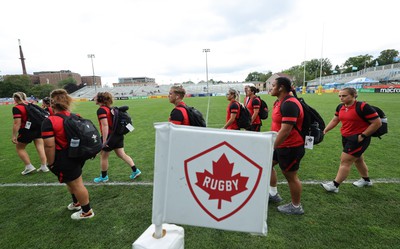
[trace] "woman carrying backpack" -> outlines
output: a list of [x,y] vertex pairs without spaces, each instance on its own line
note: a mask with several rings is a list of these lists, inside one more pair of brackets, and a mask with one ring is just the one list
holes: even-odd
[[31,163],[30,158],[26,150],[26,146],[33,141],[40,159],[41,163],[41,167],[36,171],[48,172],[49,170],[46,164],[46,157],[43,145],[43,141],[40,129],[36,130],[31,129],[26,108],[27,102],[26,94],[22,92],[17,92],[12,95],[16,104],[12,110],[14,119],[12,133],[12,141],[16,146],[16,150],[18,155],[25,165],[25,169],[21,173],[22,175],[26,175],[36,170],[36,169]]
[[130,179],[134,180],[136,178],[141,174],[141,171],[136,167],[134,162],[130,156],[125,153],[124,148],[124,135],[120,134],[116,134],[112,132],[114,127],[112,122],[113,118],[113,114],[111,112],[111,107],[113,103],[113,97],[111,93],[107,92],[99,92],[95,98],[96,104],[100,106],[97,111],[97,115],[100,126],[103,144],[103,148],[100,154],[101,173],[100,177],[94,178],[94,183],[106,182],[109,180],[108,173],[109,162],[108,160],[111,151],[114,151],[116,155],[124,161],[131,168],[131,172]]
[[73,201],[67,207],[68,210],[77,211],[71,215],[71,218],[76,220],[92,218],[94,213],[90,206],[89,195],[88,191],[84,185],[82,177],[82,167],[84,166],[85,160],[79,159],[73,159],[68,156],[68,148],[69,146],[64,127],[64,118],[58,115],[71,116],[70,107],[73,101],[72,99],[64,89],[57,89],[51,92],[51,105],[56,115],[50,116],[43,122],[42,129],[42,136],[44,140],[44,144],[46,155],[48,159],[50,171],[57,176],[60,183],[65,183]]
[[249,101],[248,101],[246,106],[249,111],[251,115],[251,123],[250,127],[245,130],[260,132],[260,131],[262,124],[259,114],[261,103],[260,98],[255,94],[259,92],[259,91],[260,90],[253,86],[250,86],[247,92],[248,93]]
[[325,134],[342,122],[341,130],[343,151],[341,152],[340,165],[336,176],[333,181],[326,183],[321,183],[321,185],[326,191],[331,192],[338,193],[340,184],[346,179],[350,172],[353,162],[362,178],[352,183],[353,185],[359,187],[372,186],[372,183],[369,178],[368,168],[364,160],[363,154],[369,146],[371,139],[370,135],[372,135],[382,124],[378,114],[370,105],[365,104],[363,111],[363,113],[370,123],[365,122],[357,113],[356,109],[357,101],[357,91],[353,88],[344,88],[338,92],[341,103],[337,107],[333,118],[324,130],[324,134]]
[[238,130],[240,129],[237,123],[237,117],[240,113],[239,92],[234,89],[230,88],[226,94],[226,98],[229,102],[229,103],[226,110],[226,122],[224,126],[223,125],[223,129],[227,129]]

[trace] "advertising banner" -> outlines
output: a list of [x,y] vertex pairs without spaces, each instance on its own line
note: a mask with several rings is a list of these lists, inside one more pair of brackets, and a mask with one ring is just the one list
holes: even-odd
[[256,233],[265,235],[267,231],[267,211],[269,186],[272,162],[273,146],[276,136],[276,132],[251,132],[175,125],[171,123],[155,123],[156,137],[152,223],[158,225],[165,223],[174,223],[228,230]]

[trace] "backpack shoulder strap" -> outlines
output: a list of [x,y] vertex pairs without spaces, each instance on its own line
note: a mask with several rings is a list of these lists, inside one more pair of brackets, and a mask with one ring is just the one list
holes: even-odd
[[364,107],[366,103],[367,102],[362,101],[358,101],[356,102],[356,106],[355,110],[356,110],[358,116],[362,118],[365,122],[369,123],[367,119],[364,117],[363,112]]

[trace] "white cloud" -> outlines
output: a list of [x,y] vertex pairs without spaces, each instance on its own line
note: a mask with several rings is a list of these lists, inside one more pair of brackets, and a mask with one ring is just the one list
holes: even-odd
[[150,0],[79,1],[75,0],[66,1],[62,4],[47,0],[30,1],[26,0],[6,0],[2,5],[7,6],[0,17],[0,37],[2,44],[0,51],[0,70],[2,74],[14,74],[21,73],[17,39],[21,39],[28,72],[69,69],[82,75],[92,75],[92,67],[87,54],[95,54],[94,65],[96,75],[102,76],[103,83],[112,83],[117,82],[118,77],[141,76],[154,77],[158,83],[180,82],[190,80],[197,82],[205,79],[205,54],[201,49],[206,48],[212,49],[208,56],[209,79],[226,81],[231,80],[240,81],[245,79],[248,73],[255,71],[264,72],[270,71],[277,72],[299,64],[304,60],[324,57],[330,59],[333,65],[344,63],[347,58],[363,54],[369,54],[377,57],[382,50],[389,49],[399,50],[400,36],[395,27],[398,14],[393,1],[388,0],[374,1],[370,0],[362,1],[329,0],[325,1],[309,0],[296,1],[284,0],[278,1],[246,0],[205,0],[201,1],[179,0],[160,1]]

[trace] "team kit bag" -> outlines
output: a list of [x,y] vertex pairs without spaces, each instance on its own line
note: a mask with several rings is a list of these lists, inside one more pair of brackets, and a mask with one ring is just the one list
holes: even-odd
[[239,112],[238,116],[236,120],[237,120],[237,124],[239,128],[243,128],[246,129],[250,127],[251,123],[251,115],[249,111],[245,106],[238,102],[237,103],[239,106]]
[[264,100],[259,97],[258,97],[260,101],[260,107],[258,115],[260,118],[260,119],[264,120],[268,118],[268,113],[269,111],[268,106]]
[[298,98],[296,92],[292,91],[294,96],[290,96],[285,99],[284,102],[288,100],[287,99],[295,97],[300,103],[303,109],[304,114],[304,118],[301,130],[299,130],[296,125],[294,127],[302,136],[305,143],[305,148],[312,149],[314,145],[318,144],[322,142],[324,137],[323,131],[325,128],[325,123],[323,119],[317,111],[313,108],[307,104],[303,98]]
[[[381,120],[382,124],[371,136],[373,137],[377,137],[380,139],[384,134],[388,133],[388,128],[387,117],[383,110],[376,106],[372,106],[371,104],[371,106],[378,114]],[[369,122],[364,116],[362,113],[364,107],[366,103],[367,102],[357,101],[356,106],[356,111],[359,116],[366,122],[369,123]]]
[[26,129],[33,130],[40,130],[43,122],[49,115],[49,113],[45,110],[37,105],[36,105],[32,103],[28,103],[25,107],[27,112],[27,121],[25,127]]
[[194,107],[185,105],[177,105],[180,107],[184,107],[187,112],[189,120],[190,126],[206,127],[206,123],[201,112]]
[[75,114],[70,113],[72,114],[69,116],[58,114],[54,114],[63,118],[64,128],[68,143],[68,157],[70,158],[86,160],[89,159],[93,159],[101,150],[103,145],[102,144],[101,137],[99,132],[91,120],[83,118]]
[[110,110],[113,116],[113,133],[119,135],[124,135],[134,130],[132,119],[127,111],[130,108],[127,106],[123,106],[119,107],[114,107]]

